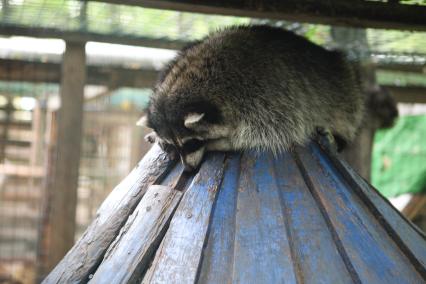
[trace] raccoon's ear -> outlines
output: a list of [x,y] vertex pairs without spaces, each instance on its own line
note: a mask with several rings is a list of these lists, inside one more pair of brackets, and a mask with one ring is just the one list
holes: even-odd
[[205,114],[203,113],[190,113],[185,116],[184,123],[185,127],[189,128],[193,128],[195,126],[200,123]]
[[136,123],[137,126],[142,126],[147,127],[149,128],[147,115],[145,115],[141,117]]

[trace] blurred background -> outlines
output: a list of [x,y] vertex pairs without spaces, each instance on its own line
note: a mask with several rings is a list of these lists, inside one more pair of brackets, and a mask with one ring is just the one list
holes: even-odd
[[[385,95],[384,103],[379,99],[372,104],[370,119],[365,124],[374,149],[366,148],[369,156],[358,165],[358,170],[404,214],[422,228],[426,228],[426,68],[426,33],[415,27],[402,28],[391,25],[378,28],[356,28],[294,22],[258,17],[243,17],[185,12],[115,4],[120,1],[11,0],[1,0],[0,5],[0,283],[36,283],[54,266],[56,254],[68,249],[83,232],[95,215],[98,207],[111,190],[126,176],[150,147],[142,138],[148,130],[136,127],[135,122],[142,115],[158,72],[185,44],[204,37],[210,32],[229,25],[259,23],[283,27],[302,35],[327,48],[341,48],[364,66],[365,88]],[[397,106],[400,116],[394,121],[392,115],[380,114],[381,109],[386,112],[386,103]],[[426,1],[379,1],[391,2],[395,5],[425,7]]]

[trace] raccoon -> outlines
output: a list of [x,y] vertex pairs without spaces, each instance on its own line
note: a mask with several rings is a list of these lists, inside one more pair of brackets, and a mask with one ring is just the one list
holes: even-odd
[[364,110],[364,98],[360,90],[355,70],[340,52],[327,50],[289,31],[264,25],[230,27],[212,34],[203,39],[184,48],[162,72],[154,88],[146,114],[138,123],[153,129],[153,133],[146,138],[151,142],[158,141],[165,149],[179,153],[186,170],[193,170],[199,165],[206,151],[221,151],[254,149],[256,151],[271,151],[275,154],[288,150],[293,146],[303,144],[315,134],[317,129],[326,129],[335,135],[342,144],[349,143],[353,138],[362,121]]

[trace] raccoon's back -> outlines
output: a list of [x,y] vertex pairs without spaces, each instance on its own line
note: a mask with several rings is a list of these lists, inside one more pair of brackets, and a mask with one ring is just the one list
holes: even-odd
[[232,125],[235,130],[234,141],[240,141],[241,147],[257,147],[278,150],[286,148],[292,143],[301,143],[309,137],[317,126],[329,128],[346,139],[351,140],[361,121],[363,110],[363,99],[350,66],[341,54],[318,46],[299,36],[281,29],[264,26],[231,27],[214,34],[182,51],[178,57],[170,64],[158,85],[155,97],[167,97],[166,101],[168,106],[167,114],[171,117],[180,117],[182,112],[191,102],[204,100],[217,106],[226,124]]
[[222,108],[236,125],[242,143],[266,144],[268,148],[285,148],[294,143],[302,143],[319,127],[327,128],[348,141],[352,140],[362,120],[364,109],[364,98],[361,92],[353,69],[341,53],[327,50],[291,33],[275,28],[262,26],[258,27],[242,27],[228,30],[211,38],[207,43],[212,45],[211,49],[217,48],[216,52],[211,52],[216,61],[223,65],[217,70],[221,70],[220,80],[215,85],[221,85],[227,92],[225,101],[221,95],[215,94],[225,102]]

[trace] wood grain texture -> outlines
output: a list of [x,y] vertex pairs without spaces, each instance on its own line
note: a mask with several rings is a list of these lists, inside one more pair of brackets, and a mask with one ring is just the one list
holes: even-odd
[[171,222],[170,226],[164,238],[157,251],[154,261],[143,279],[142,283],[194,283],[196,279],[209,226],[211,213],[222,179],[224,163],[224,154],[210,154],[202,165],[198,173],[184,195]]
[[368,209],[377,219],[388,233],[400,247],[401,250],[410,257],[416,258],[413,263],[426,279],[426,242],[425,244],[426,237],[424,233],[420,231],[417,227],[408,220],[384,197],[373,187],[364,180],[345,162],[330,153],[329,157],[348,183],[358,195],[365,203]]
[[211,226],[204,255],[198,283],[232,283],[232,276],[234,256],[235,221],[237,192],[240,170],[241,154],[233,154],[228,158],[221,189],[218,194],[217,200],[212,219]]
[[274,165],[275,179],[280,192],[280,196],[284,212],[288,238],[292,247],[293,261],[300,279],[305,283],[353,283],[351,278],[337,250],[336,245],[318,206],[307,185],[295,161],[290,153],[285,153],[274,159]]
[[145,193],[149,186],[162,179],[173,162],[169,160],[168,156],[160,149],[158,145],[154,145],[153,147],[126,178],[115,188],[103,203],[99,209],[94,220],[80,239],[48,276],[44,279],[43,283],[76,283],[87,282],[89,275],[95,271],[103,256],[125,222]]
[[166,181],[161,185],[151,185],[134,211],[125,224],[116,238],[107,251],[102,262],[91,279],[90,283],[135,283],[146,269],[148,264],[156,250],[167,229],[170,220],[182,196],[182,191],[175,190],[172,186],[179,177],[182,172],[183,168],[180,163],[168,176]]
[[182,192],[166,186],[152,185],[148,190],[143,199],[120,232],[119,235],[107,252],[103,262],[97,270],[90,282],[91,283],[127,283],[135,280],[139,277],[139,273],[144,270],[152,254],[163,235],[174,210],[181,198]]
[[254,153],[248,153],[243,156],[241,163],[241,172],[239,180],[235,226],[235,241],[234,254],[233,281],[239,283],[281,283],[285,282],[294,283],[298,280],[290,245],[285,226],[285,218],[273,169],[272,160],[272,153],[259,156]]

